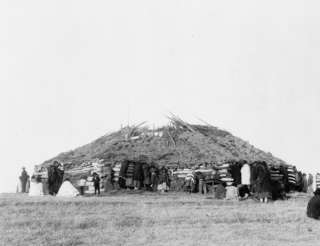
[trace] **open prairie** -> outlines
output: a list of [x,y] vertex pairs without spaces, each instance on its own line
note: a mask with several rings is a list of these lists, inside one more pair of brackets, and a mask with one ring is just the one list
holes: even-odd
[[318,221],[307,218],[305,214],[308,199],[307,195],[295,194],[290,200],[272,202],[268,204],[260,204],[252,200],[239,202],[233,201],[221,201],[213,199],[209,196],[204,196],[196,194],[173,193],[163,194],[141,193],[118,193],[101,197],[80,197],[72,198],[42,197],[29,197],[25,195],[9,194],[0,194],[0,245],[185,245],[287,245],[320,245],[320,225]]

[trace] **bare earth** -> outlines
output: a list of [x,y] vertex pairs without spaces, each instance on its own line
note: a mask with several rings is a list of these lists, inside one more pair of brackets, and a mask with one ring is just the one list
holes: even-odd
[[308,195],[295,194],[289,201],[278,201],[267,204],[260,204],[251,200],[239,202],[221,201],[197,194],[172,193],[164,194],[143,193],[139,194],[125,193],[119,193],[101,197],[80,197],[64,199],[53,197],[29,197],[25,195],[9,194],[0,194],[0,245],[167,245],[238,245],[320,245],[320,222],[306,217],[306,207],[309,199]]

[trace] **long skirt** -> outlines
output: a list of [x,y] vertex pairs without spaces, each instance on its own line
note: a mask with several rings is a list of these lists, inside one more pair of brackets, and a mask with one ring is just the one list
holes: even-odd
[[30,196],[42,196],[43,194],[43,192],[42,183],[31,182],[30,185],[29,197]]
[[19,178],[17,185],[16,191],[17,193],[21,193],[22,191],[22,184],[20,179]]
[[48,195],[49,193],[49,191],[47,179],[43,179],[42,182],[43,189],[43,193],[44,195]]

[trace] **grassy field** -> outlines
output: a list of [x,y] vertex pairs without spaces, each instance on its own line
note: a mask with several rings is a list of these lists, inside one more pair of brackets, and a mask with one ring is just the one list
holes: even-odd
[[300,195],[294,197],[287,201],[278,201],[267,204],[260,204],[251,200],[239,202],[221,201],[195,194],[148,194],[134,194],[120,193],[101,197],[81,197],[64,199],[53,197],[29,197],[24,195],[10,194],[0,194],[0,245],[167,245],[238,245],[320,245],[320,222],[307,218],[305,214],[308,197]]

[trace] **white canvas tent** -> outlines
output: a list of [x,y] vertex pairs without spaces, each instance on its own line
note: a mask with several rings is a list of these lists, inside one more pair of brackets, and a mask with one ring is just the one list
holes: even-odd
[[79,191],[72,185],[70,181],[66,180],[67,181],[64,181],[59,190],[57,194],[58,197],[74,197],[78,195],[79,195]]

